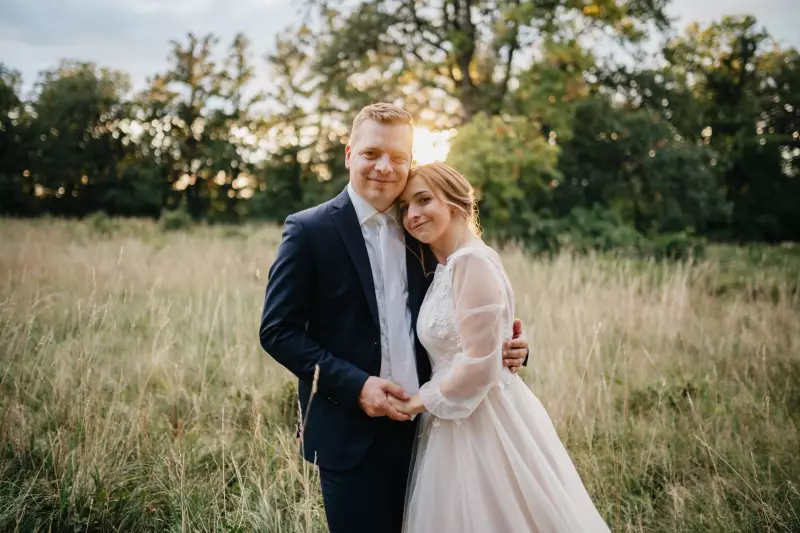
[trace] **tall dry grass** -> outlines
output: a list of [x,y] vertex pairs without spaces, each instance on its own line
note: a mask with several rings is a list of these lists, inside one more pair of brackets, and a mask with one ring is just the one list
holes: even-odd
[[[317,474],[298,457],[292,427],[296,414],[292,377],[261,351],[256,334],[267,271],[281,234],[271,227],[201,228],[166,235],[151,223],[131,221],[95,224],[46,220],[28,222],[0,220],[0,531],[214,531],[325,532]],[[517,308],[534,351],[523,377],[546,406],[601,511],[614,531],[648,532],[705,531],[800,531],[800,300],[797,271],[751,269],[738,277],[735,291],[725,286],[726,273],[718,262],[673,265],[604,258],[557,257],[551,261],[532,260],[514,249],[502,254],[517,294]]]

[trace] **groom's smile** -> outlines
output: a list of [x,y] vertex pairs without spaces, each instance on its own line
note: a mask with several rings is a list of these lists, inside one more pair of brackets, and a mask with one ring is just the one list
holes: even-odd
[[369,179],[378,183],[385,184],[397,183],[398,179],[389,177],[390,178],[382,177],[371,177],[367,179]]

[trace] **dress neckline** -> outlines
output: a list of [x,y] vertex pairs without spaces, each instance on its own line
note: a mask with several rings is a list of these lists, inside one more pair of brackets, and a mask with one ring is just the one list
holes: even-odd
[[453,259],[458,256],[462,255],[468,250],[481,250],[486,248],[487,246],[484,242],[480,240],[475,240],[474,244],[470,243],[457,249],[449,255],[444,263],[439,263],[440,265],[448,267],[451,265]]

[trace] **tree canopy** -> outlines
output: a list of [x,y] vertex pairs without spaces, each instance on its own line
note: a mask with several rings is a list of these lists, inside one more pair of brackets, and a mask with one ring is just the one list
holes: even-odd
[[[409,108],[419,126],[454,132],[448,162],[463,172],[479,191],[482,224],[491,238],[517,240],[543,249],[596,234],[599,248],[628,236],[646,240],[666,235],[775,242],[800,239],[800,53],[780,45],[750,17],[728,17],[706,26],[693,24],[674,37],[664,0],[509,0],[369,1],[307,0],[304,22],[281,33],[262,63],[243,34],[224,44],[213,35],[189,35],[172,43],[166,70],[152,75],[145,90],[133,94],[127,74],[87,62],[66,61],[40,74],[30,94],[24,94],[20,73],[0,64],[0,214],[81,216],[100,211],[110,215],[159,217],[164,211],[181,209],[197,220],[233,222],[253,217],[281,222],[288,214],[334,196],[348,181],[343,159],[350,120],[364,104],[387,100]],[[254,81],[257,72],[268,72],[269,87],[259,91]],[[659,35],[664,37],[657,54],[651,54]]]

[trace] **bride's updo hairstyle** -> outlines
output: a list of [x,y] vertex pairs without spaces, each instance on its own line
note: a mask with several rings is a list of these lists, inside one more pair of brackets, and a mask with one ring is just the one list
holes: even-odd
[[471,230],[476,236],[480,237],[481,231],[478,221],[478,212],[474,189],[466,178],[460,173],[451,167],[443,163],[431,163],[410,169],[408,181],[418,176],[423,178],[441,200],[457,209],[466,219]]

